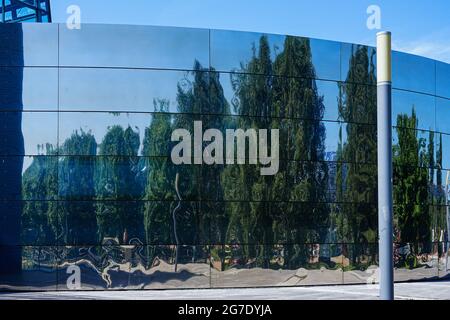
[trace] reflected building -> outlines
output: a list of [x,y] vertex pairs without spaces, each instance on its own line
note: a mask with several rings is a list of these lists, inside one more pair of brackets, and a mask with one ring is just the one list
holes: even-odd
[[[0,53],[1,194],[0,290],[81,290],[240,287],[367,283],[378,282],[376,111],[376,51],[372,47],[299,37],[230,31],[165,27],[84,24],[80,30],[69,30],[64,24],[0,24],[0,42],[9,44]],[[448,241],[448,183],[450,159],[450,66],[444,63],[398,52],[393,52],[393,136],[396,281],[446,277]],[[176,165],[172,160],[172,131],[183,128],[193,134],[195,121],[201,121],[204,130],[216,129],[224,136],[227,129],[279,129],[279,168],[275,175],[261,176],[262,164],[220,162]]]

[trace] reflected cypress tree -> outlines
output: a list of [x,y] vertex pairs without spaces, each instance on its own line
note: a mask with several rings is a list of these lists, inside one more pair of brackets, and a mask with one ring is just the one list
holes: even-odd
[[52,221],[52,225],[62,226],[62,232],[56,232],[66,244],[79,243],[95,243],[97,228],[95,214],[95,209],[93,201],[95,194],[94,176],[95,166],[95,159],[97,144],[94,137],[91,132],[76,131],[63,143],[61,153],[67,155],[78,155],[76,156],[65,156],[61,158],[59,165],[59,194],[65,201],[61,202],[60,206],[61,210],[58,218],[52,218],[52,220],[59,219],[58,223]]
[[[144,159],[145,163],[144,167],[147,174],[144,199],[151,200],[145,203],[144,212],[144,217],[145,239],[147,244],[168,244],[172,243],[172,226],[170,206],[171,202],[174,198],[173,182],[175,178],[172,168],[166,158],[158,157]],[[147,157],[158,154],[169,154],[169,143],[172,129],[171,124],[171,115],[168,113],[169,109],[169,100],[154,100],[154,109],[155,113],[152,118],[150,125],[145,129],[143,155]],[[151,262],[156,251],[149,245],[147,253]]]
[[395,216],[400,232],[400,240],[404,243],[413,243],[414,250],[418,254],[419,243],[423,243],[427,246],[431,238],[430,225],[431,227],[431,219],[428,202],[429,196],[429,157],[425,139],[418,137],[418,132],[416,129],[418,125],[418,120],[414,108],[413,109],[411,115],[403,114],[398,115],[397,120],[397,126],[398,144],[393,146],[394,176],[396,182],[394,186],[393,193],[395,206],[394,211]]
[[[194,122],[202,120],[201,114],[202,110],[206,110],[210,107],[209,84],[209,76],[208,69],[204,68],[198,61],[194,61],[193,71],[187,73],[185,79],[178,84],[177,89],[177,109],[178,113],[174,115],[173,128],[175,129],[182,128],[188,130],[192,135]],[[172,203],[171,214],[176,205],[181,204],[176,214],[177,224],[177,232],[180,243],[193,244],[205,242],[209,235],[209,221],[208,216],[202,215],[198,201],[188,201],[178,202]],[[199,181],[202,173],[202,165],[181,165],[179,166],[173,166],[173,177],[169,180],[172,186],[172,189],[175,193],[175,175],[179,174],[179,182],[178,186],[180,195],[183,200],[190,199],[200,199],[199,186],[204,181]],[[190,75],[193,79],[189,80]]]
[[120,243],[127,243],[129,238],[138,237],[142,218],[139,208],[139,204],[134,201],[140,195],[139,185],[135,179],[138,166],[138,153],[140,144],[139,133],[135,131],[129,126],[124,130],[121,126],[115,125],[109,128],[99,148],[99,155],[96,166],[96,191],[97,199],[101,201],[96,205],[96,213],[98,228],[98,235],[100,242],[106,237],[117,238]]
[[[243,254],[246,259],[256,258],[256,265],[269,268],[270,256],[269,246],[257,246],[248,244],[268,244],[273,243],[273,236],[271,210],[271,203],[264,201],[254,201],[252,202],[243,202],[233,205],[230,218],[229,234],[235,236],[237,241],[244,244],[243,249]],[[239,117],[236,124],[238,128],[247,129],[270,129],[270,119],[272,103],[272,78],[263,76],[249,76],[245,74],[234,74],[231,79],[237,102],[234,107],[238,114],[255,116],[253,117]],[[241,197],[245,199],[261,200],[270,198],[270,185],[272,178],[261,176],[259,166],[245,164],[228,170],[227,174],[235,174],[231,179],[239,181],[238,185],[242,186]],[[253,47],[253,57],[244,68],[246,73],[268,75],[272,74],[272,65],[269,44],[266,36],[261,36],[258,50]]]
[[[319,96],[315,80],[316,76],[313,64],[309,39],[292,37],[286,37],[282,53],[277,56],[274,67],[277,74],[283,74],[288,76],[284,85],[277,86],[275,96],[278,100],[276,105],[280,106],[279,114],[294,118],[307,119],[299,121],[293,120],[280,123],[283,131],[279,134],[288,137],[286,154],[289,159],[296,160],[286,167],[284,192],[290,195],[290,201],[282,217],[282,222],[281,226],[284,231],[283,239],[289,244],[285,248],[285,263],[287,268],[297,268],[301,265],[308,262],[309,253],[304,243],[321,243],[325,240],[329,218],[329,209],[326,200],[326,193],[328,177],[328,167],[324,161],[325,151],[325,127],[319,120],[323,119],[324,110],[323,97]],[[279,190],[279,183],[274,189]],[[312,161],[301,161],[307,159]]]
[[[226,235],[228,230],[229,218],[224,200],[224,184],[226,184],[228,179],[228,173],[225,172],[225,166],[221,164],[207,165],[204,164],[203,167],[201,180],[202,190],[208,193],[209,197],[216,201],[203,201],[201,209],[201,220],[203,220],[201,228],[204,230],[209,230],[209,240],[221,244],[221,253],[225,252]],[[220,82],[219,74],[212,69],[209,75],[209,104],[203,106],[202,113],[212,115],[203,118],[203,130],[213,129],[217,129],[221,131],[224,137],[227,129],[231,129],[233,120],[226,116],[230,114],[230,107],[224,95],[223,89]],[[220,254],[221,263],[220,263],[222,270],[225,265],[225,254]],[[200,239],[204,242],[208,239]]]
[[[364,46],[352,46],[352,53],[349,63],[349,70],[344,84],[340,85],[341,97],[339,105],[339,119],[347,123],[345,127],[347,139],[344,143],[341,139],[342,151],[338,153],[338,161],[350,161],[356,164],[343,165],[339,163],[337,185],[339,200],[354,204],[350,206],[344,206],[339,215],[338,231],[343,237],[345,243],[355,243],[352,249],[344,247],[344,251],[349,252],[352,263],[357,263],[360,255],[361,245],[376,241],[377,219],[377,212],[371,204],[374,200],[377,188],[377,175],[375,166],[359,165],[365,163],[374,163],[376,159],[376,131],[374,126],[357,125],[356,123],[376,123],[376,100],[373,93],[376,88],[362,84],[369,83],[375,83],[375,68],[374,64],[375,52]],[[339,137],[342,139],[342,132]]]
[[[252,58],[244,68],[247,73],[270,75],[274,72],[290,76],[286,79],[281,77],[236,75],[232,79],[233,88],[238,102],[235,106],[237,113],[256,117],[240,117],[237,124],[241,128],[268,129],[277,127],[280,131],[280,145],[287,146],[287,150],[280,150],[287,159],[303,160],[305,156],[315,162],[298,161],[289,165],[282,160],[278,173],[274,176],[260,176],[259,166],[241,166],[229,169],[230,173],[243,189],[238,191],[243,198],[257,200],[276,200],[269,201],[240,202],[232,208],[229,231],[239,242],[271,244],[275,241],[287,243],[284,247],[284,262],[286,268],[297,268],[300,264],[308,262],[309,253],[304,244],[308,242],[319,242],[325,240],[326,232],[316,226],[328,224],[328,207],[325,203],[328,172],[326,164],[318,161],[324,160],[324,150],[325,128],[318,120],[322,119],[324,110],[323,99],[319,94],[314,80],[315,76],[309,40],[292,37],[286,37],[283,50],[272,64],[267,36],[260,37],[259,50],[254,49]],[[272,251],[270,245],[262,246],[245,246],[243,251],[246,258],[255,257],[258,266],[269,267]],[[291,120],[283,120],[273,115],[283,117],[308,119],[311,121]],[[305,202],[318,202],[313,207]],[[292,201],[288,203],[280,201],[287,198]]]

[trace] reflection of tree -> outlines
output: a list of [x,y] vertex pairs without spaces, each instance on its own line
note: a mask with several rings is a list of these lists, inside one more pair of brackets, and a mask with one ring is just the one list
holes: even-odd
[[[144,158],[145,163],[144,167],[148,173],[146,182],[144,199],[149,200],[145,205],[143,214],[145,233],[145,242],[150,245],[157,244],[171,244],[171,224],[169,206],[170,200],[174,198],[174,191],[171,187],[172,181],[169,179],[173,176],[173,171],[167,159],[162,157]],[[143,144],[143,155],[148,157],[152,155],[162,154],[165,155],[169,154],[168,143],[172,131],[171,124],[171,116],[167,113],[169,110],[169,102],[166,100],[154,101],[155,113],[150,124],[146,129]],[[156,246],[148,246],[149,263],[153,262],[153,257],[157,251]]]
[[417,126],[418,122],[414,108],[413,109],[411,115],[403,114],[398,115],[397,120],[397,128],[398,144],[393,147],[394,175],[395,182],[393,192],[395,206],[394,208],[395,218],[399,228],[400,234],[400,241],[404,243],[414,243],[415,253],[418,253],[419,243],[427,245],[431,238],[430,230],[431,224],[431,218],[429,210],[429,166],[432,158],[427,152],[434,152],[426,144],[426,140],[418,136]]
[[[254,50],[253,57],[245,67],[245,73],[269,75],[274,73],[288,75],[289,79],[274,77],[239,74],[232,77],[234,90],[238,101],[235,106],[236,111],[240,114],[254,117],[239,117],[236,125],[241,128],[269,129],[280,128],[281,144],[288,148],[281,151],[286,158],[297,160],[288,166],[286,162],[282,162],[278,173],[274,176],[260,176],[259,167],[247,165],[227,168],[224,174],[224,180],[239,181],[236,185],[243,189],[234,191],[235,186],[229,186],[225,192],[231,195],[238,194],[243,198],[257,201],[231,204],[229,235],[230,239],[246,244],[243,248],[243,254],[247,259],[255,256],[257,265],[269,267],[273,247],[268,245],[260,246],[247,245],[252,243],[271,244],[276,240],[287,243],[284,247],[284,263],[286,267],[293,268],[308,261],[309,254],[303,244],[309,242],[319,242],[324,240],[326,234],[318,226],[327,224],[328,216],[328,206],[324,203],[328,172],[326,164],[318,161],[324,160],[324,149],[325,129],[321,121],[324,110],[323,102],[317,90],[309,40],[291,37],[286,38],[283,50],[272,64],[267,36],[260,37],[259,50]],[[293,120],[283,121],[275,116],[308,119],[310,121]],[[293,201],[288,203],[279,201],[284,199]],[[276,200],[269,203],[269,199]],[[314,161],[301,161],[306,159]]]
[[[334,208],[341,208],[335,214],[337,230],[344,242],[349,243],[354,243],[353,248],[343,248],[349,253],[352,263],[358,263],[361,253],[362,245],[376,241],[377,219],[377,212],[372,204],[375,200],[377,182],[376,166],[366,164],[376,162],[376,131],[374,125],[360,125],[356,123],[376,123],[376,101],[373,92],[376,88],[364,85],[368,82],[375,83],[374,52],[370,53],[366,46],[357,46],[352,49],[352,56],[350,57],[348,74],[346,76],[346,83],[340,85],[341,93],[341,100],[339,104],[339,118],[346,123],[345,129],[341,127],[339,133],[340,144],[337,153],[337,165],[336,192],[337,201],[351,203],[350,205],[338,205]],[[346,130],[347,141],[342,141],[343,130]],[[347,164],[342,162],[352,162]]]
[[137,159],[140,143],[139,134],[133,130],[129,125],[125,130],[120,126],[116,125],[109,128],[100,146],[96,164],[96,174],[95,178],[96,186],[96,197],[99,201],[96,207],[99,240],[109,237],[118,238],[121,243],[127,242],[128,237],[132,238],[139,236],[139,226],[142,219],[139,213],[138,203],[131,201],[140,196],[139,186],[135,179],[137,167]]
[[60,205],[59,220],[58,224],[62,229],[61,236],[65,244],[80,243],[96,243],[96,226],[94,202],[95,192],[94,180],[95,160],[97,145],[94,137],[91,133],[80,130],[73,133],[64,143],[61,149],[62,154],[66,155],[60,159],[58,176],[59,182],[59,194],[64,200]]
[[34,156],[30,166],[25,170],[22,180],[22,195],[24,199],[33,200],[25,202],[23,207],[22,224],[23,241],[28,244],[47,245],[54,243],[56,239],[57,233],[61,231],[58,227],[57,198],[58,187],[57,174],[57,162],[56,151],[52,145],[47,144],[45,155]]
[[[280,108],[279,113],[289,117],[307,119],[303,121],[287,121],[282,134],[287,137],[287,158],[296,160],[286,168],[284,192],[290,194],[289,201],[302,201],[302,203],[290,202],[282,216],[282,221],[280,225],[284,233],[283,238],[288,244],[285,248],[285,255],[284,259],[286,267],[294,268],[306,262],[310,255],[304,243],[322,243],[325,239],[329,216],[329,209],[326,203],[326,194],[328,175],[328,168],[324,161],[325,149],[325,128],[323,123],[318,121],[323,118],[324,110],[323,97],[319,96],[315,81],[316,76],[312,60],[312,56],[309,39],[286,37],[283,51],[276,59],[274,67],[277,73],[289,76],[284,85],[277,86],[274,96],[279,97],[274,104]],[[279,181],[274,190],[279,190],[283,182]]]

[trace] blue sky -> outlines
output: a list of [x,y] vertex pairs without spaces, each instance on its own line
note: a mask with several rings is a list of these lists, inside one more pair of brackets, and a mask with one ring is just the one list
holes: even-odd
[[366,26],[368,15],[366,11],[369,5],[378,5],[381,10],[381,19],[382,29],[392,31],[394,49],[425,56],[450,63],[450,0],[284,0],[52,0],[53,22],[65,22],[68,16],[66,10],[69,5],[75,4],[81,7],[82,23],[112,23],[177,26],[239,30],[296,35],[364,44],[374,45],[376,30],[369,30]]

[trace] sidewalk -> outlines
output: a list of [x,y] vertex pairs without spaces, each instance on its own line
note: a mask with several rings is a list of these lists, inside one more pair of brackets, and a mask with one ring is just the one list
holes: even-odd
[[[237,300],[264,300],[271,299],[294,300],[371,300],[378,299],[378,285],[341,285],[339,286],[299,287],[258,288],[242,289],[214,289],[192,290],[152,290],[130,291],[105,291],[71,292],[66,291],[54,292],[5,293],[0,293],[0,300],[19,299],[42,299],[47,300],[64,299],[105,299],[112,300],[116,299],[133,300],[201,300],[214,299]],[[412,300],[435,299],[450,299],[450,281],[431,282],[401,283],[395,284],[395,298],[401,300],[408,299]]]

